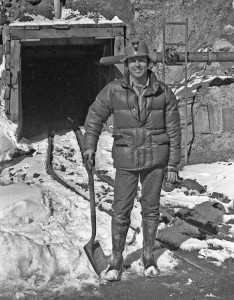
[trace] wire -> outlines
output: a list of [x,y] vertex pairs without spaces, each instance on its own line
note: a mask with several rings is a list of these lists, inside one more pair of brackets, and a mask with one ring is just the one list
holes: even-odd
[[136,1],[137,0],[134,0],[125,10],[118,15],[117,16],[118,18],[130,8],[131,8]]

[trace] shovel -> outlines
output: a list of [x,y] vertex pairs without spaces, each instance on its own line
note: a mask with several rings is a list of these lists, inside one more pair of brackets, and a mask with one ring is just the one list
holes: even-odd
[[[88,174],[88,183],[90,199],[91,222],[92,229],[92,233],[91,237],[89,241],[84,247],[85,252],[94,270],[97,274],[98,275],[100,275],[102,271],[106,269],[108,265],[108,259],[105,255],[101,247],[99,241],[95,240],[96,234],[96,216],[95,201],[94,182],[93,169],[94,169],[83,156],[84,150],[83,140],[83,136],[82,132],[78,126],[74,129],[74,130],[82,155],[85,167]],[[70,117],[69,120],[71,120]]]
[[91,217],[92,233],[91,237],[89,241],[84,247],[84,249],[96,273],[100,276],[101,272],[107,268],[108,262],[107,258],[104,253],[98,241],[96,239],[95,241],[96,233],[96,214],[95,203],[94,182],[94,178],[92,168],[88,163],[89,162],[85,161],[85,165],[88,175],[89,183],[90,205]]

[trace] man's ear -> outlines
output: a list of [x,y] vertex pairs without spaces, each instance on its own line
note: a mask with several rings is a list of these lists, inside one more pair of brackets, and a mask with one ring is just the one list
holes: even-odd
[[148,62],[148,69],[152,69],[153,67],[153,62],[152,61],[149,57],[147,58]]

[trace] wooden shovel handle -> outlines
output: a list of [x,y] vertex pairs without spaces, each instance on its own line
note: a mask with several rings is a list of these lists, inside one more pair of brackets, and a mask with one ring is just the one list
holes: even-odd
[[[88,183],[90,199],[91,222],[92,229],[92,233],[91,240],[89,241],[94,241],[96,236],[96,216],[95,199],[94,180],[93,169],[92,165],[91,167],[87,160],[84,156],[84,151],[83,134],[79,126],[75,126],[73,121],[73,127],[77,140],[78,144],[80,148],[83,160],[86,170],[88,174]],[[72,123],[72,121],[70,118],[69,119]]]

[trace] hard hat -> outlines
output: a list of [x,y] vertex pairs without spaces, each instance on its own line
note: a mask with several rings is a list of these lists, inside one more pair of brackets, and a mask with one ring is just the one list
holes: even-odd
[[132,40],[128,42],[127,43],[124,50],[124,57],[122,61],[126,61],[128,58],[140,56],[145,56],[149,57],[149,50],[147,45],[144,41],[140,40]]

